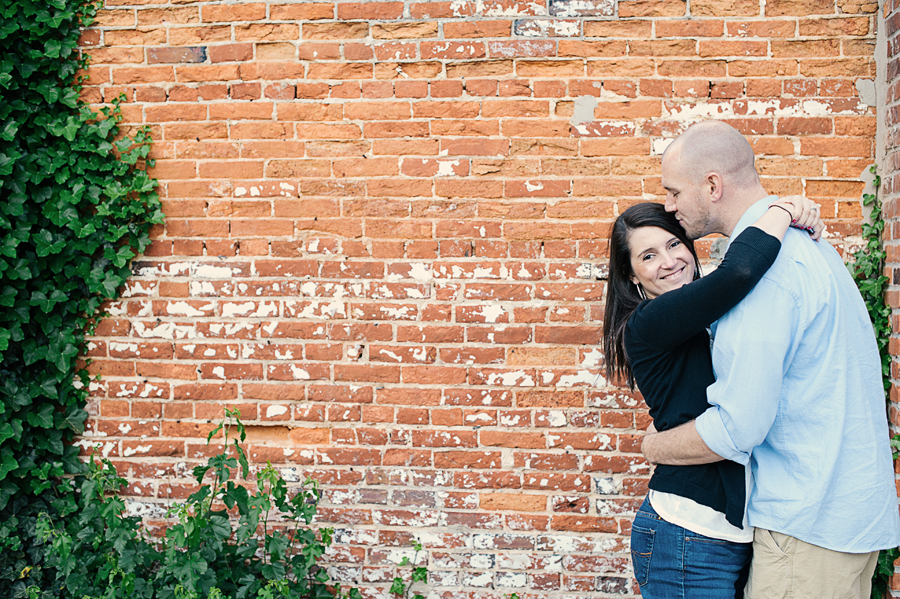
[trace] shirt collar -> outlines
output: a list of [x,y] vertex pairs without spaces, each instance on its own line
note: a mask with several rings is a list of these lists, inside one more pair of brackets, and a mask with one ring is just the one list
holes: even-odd
[[777,200],[779,196],[771,195],[760,200],[748,208],[739,220],[731,234],[727,246],[730,247],[731,242],[742,232],[754,223],[765,214],[770,203]]

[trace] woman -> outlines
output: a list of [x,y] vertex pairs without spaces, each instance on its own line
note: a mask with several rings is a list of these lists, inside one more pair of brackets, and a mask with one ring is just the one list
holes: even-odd
[[[699,263],[692,243],[674,216],[658,204],[639,204],[627,209],[615,222],[610,240],[610,269],[605,317],[604,345],[607,378],[622,377],[633,389],[636,383],[645,398],[656,430],[666,430],[692,420],[707,409],[706,389],[714,380],[707,327],[735,306],[749,293],[774,262],[789,224],[810,230],[816,240],[821,232],[821,223],[811,201],[795,196],[775,201],[763,217],[732,241],[726,256],[715,272],[700,280]],[[752,531],[746,522],[745,513],[748,472],[738,463],[724,461],[696,466],[657,466],[649,483],[650,493],[637,513],[632,528],[632,557],[635,575],[645,598],[696,597],[730,599],[741,596],[751,555]]]

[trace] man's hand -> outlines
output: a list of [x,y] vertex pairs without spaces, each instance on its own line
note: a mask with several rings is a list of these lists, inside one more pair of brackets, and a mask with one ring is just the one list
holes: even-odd
[[709,449],[696,430],[695,423],[692,421],[678,427],[662,432],[657,432],[653,424],[649,426],[642,442],[641,451],[648,461],[653,464],[686,465],[691,465],[711,463],[724,459]]

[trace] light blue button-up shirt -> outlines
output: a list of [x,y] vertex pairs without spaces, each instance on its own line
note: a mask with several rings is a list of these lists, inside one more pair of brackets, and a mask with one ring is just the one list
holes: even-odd
[[[814,243],[807,234],[791,228],[786,235],[777,260],[756,288],[736,307],[718,321],[713,349],[713,362],[717,380],[707,391],[711,407],[695,421],[697,430],[710,449],[725,458],[751,466],[754,482],[748,505],[749,525],[776,531],[828,549],[852,553],[863,553],[900,545],[900,525],[878,351],[873,330],[862,299],[838,253],[827,242]],[[762,216],[775,196],[770,196],[752,206],[737,223],[732,239]]]

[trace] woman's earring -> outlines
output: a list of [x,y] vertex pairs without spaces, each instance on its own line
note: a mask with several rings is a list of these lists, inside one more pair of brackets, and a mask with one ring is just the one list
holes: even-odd
[[637,283],[635,283],[635,285],[642,300],[646,300],[647,298],[643,288],[641,284]]

